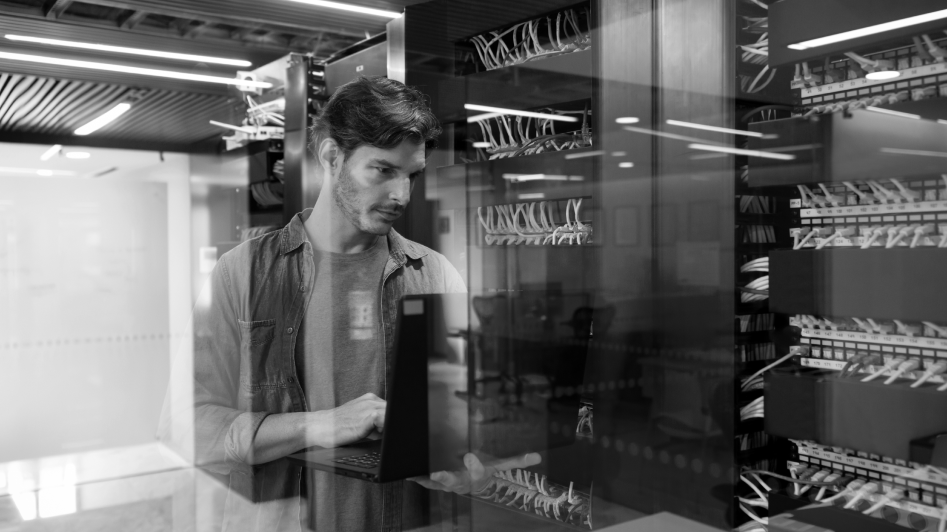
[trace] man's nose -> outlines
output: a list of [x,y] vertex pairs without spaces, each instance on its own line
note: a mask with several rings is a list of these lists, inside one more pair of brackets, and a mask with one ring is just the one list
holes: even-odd
[[411,180],[407,176],[394,180],[392,184],[392,187],[389,193],[389,198],[401,205],[405,205],[409,202],[412,188]]

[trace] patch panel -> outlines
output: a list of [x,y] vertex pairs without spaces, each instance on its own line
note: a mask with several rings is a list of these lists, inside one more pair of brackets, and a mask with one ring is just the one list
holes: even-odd
[[799,222],[788,231],[795,243],[794,249],[823,249],[827,247],[884,248],[947,247],[947,174],[941,180],[903,181],[891,178],[887,183],[871,180],[864,182],[844,182],[840,184],[818,184],[821,195],[805,185],[796,185],[801,197],[791,201],[791,207],[798,208]]
[[795,74],[789,83],[802,107],[803,116],[808,116],[880,106],[893,106],[907,102],[947,97],[947,65],[944,61],[943,53],[947,44],[946,38],[921,34],[905,41],[906,45],[899,48],[883,50],[861,55],[851,52],[823,57],[821,65],[810,66],[809,62],[795,63]]
[[[879,474],[844,466],[843,467],[854,470],[855,482],[861,481],[866,485],[874,485],[877,491],[873,493],[860,493],[857,488],[843,495],[843,490],[832,490],[828,492],[841,497],[831,502],[839,506],[874,517],[887,520],[911,529],[924,530],[930,527],[937,527],[944,513],[944,508],[934,501],[944,501],[940,504],[947,504],[947,498],[941,497],[935,499],[931,497],[931,504],[918,500],[921,496],[917,490],[905,489],[904,485],[893,482],[871,482],[871,475],[883,476]],[[800,462],[788,461],[789,467],[805,467],[812,462]],[[807,498],[813,502],[819,502],[818,492],[809,491]],[[895,500],[888,494],[894,492],[902,494],[900,500]],[[858,476],[862,471],[867,476]],[[835,471],[842,472],[841,467]]]

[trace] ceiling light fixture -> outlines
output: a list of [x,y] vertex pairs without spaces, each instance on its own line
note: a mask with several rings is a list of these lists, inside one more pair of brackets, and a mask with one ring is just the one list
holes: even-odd
[[889,109],[870,106],[865,108],[868,110],[879,113],[905,118],[916,119],[921,119],[920,115],[913,114],[890,110]]
[[[488,113],[493,113],[493,116],[500,115],[512,115],[567,122],[578,122],[578,118],[569,116],[539,113],[527,111],[516,110],[473,104],[464,104],[466,110],[481,111]],[[468,118],[468,122],[471,122],[485,119],[490,117],[482,118],[486,115],[479,115]]]
[[473,142],[472,145],[475,148],[491,148],[492,146],[491,142],[478,141],[477,142]]
[[620,117],[615,119],[615,122],[619,124],[632,124],[637,123],[639,122],[639,118],[635,117]]
[[84,125],[74,131],[74,135],[83,136],[88,135],[98,130],[117,119],[131,108],[131,104],[127,103],[120,103],[112,108],[108,111]]
[[701,124],[686,122],[670,119],[665,122],[669,125],[716,132],[734,135],[738,135],[752,137],[761,138],[765,135],[763,133],[750,131],[733,129]]
[[947,18],[947,9],[945,9],[924,14],[866,27],[788,45],[788,48],[795,50],[804,50],[884,32],[942,19]]
[[69,152],[65,153],[65,156],[70,159],[87,159],[91,157],[91,154],[88,152],[74,151],[76,152]]
[[39,157],[41,161],[46,161],[59,153],[62,149],[62,145],[56,144],[51,147]]
[[342,10],[381,17],[392,18],[400,18],[403,14],[395,12],[342,3],[323,0],[290,0],[292,1],[316,6]]
[[795,160],[797,156],[789,154],[785,154],[754,150],[741,149],[723,146],[719,146],[700,144],[689,144],[688,148],[695,150],[707,151],[739,155],[743,155],[780,160]]
[[187,73],[104,63],[66,59],[53,57],[6,52],[0,52],[0,59],[4,59],[89,69],[134,74],[146,76],[159,77],[191,81],[195,81],[248,87],[271,88],[272,84],[267,82],[247,80],[232,78]]
[[71,176],[75,175],[75,172],[69,171],[44,169],[30,168],[0,167],[0,173],[24,174],[44,176],[44,177],[55,176]]
[[244,67],[252,66],[251,61],[178,53],[114,46],[109,45],[68,41],[38,37],[7,34],[5,38],[13,41],[34,43],[73,48],[154,57],[177,60],[190,61]]

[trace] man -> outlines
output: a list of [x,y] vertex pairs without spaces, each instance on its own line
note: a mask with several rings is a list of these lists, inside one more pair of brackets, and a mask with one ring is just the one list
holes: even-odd
[[[528,466],[539,462],[536,454],[486,467],[470,454],[465,459],[469,472],[435,474],[412,483],[373,484],[317,471],[303,470],[282,458],[311,446],[334,447],[351,443],[383,430],[398,301],[407,294],[465,292],[459,273],[442,255],[400,236],[391,226],[406,210],[415,180],[424,172],[426,158],[441,131],[422,94],[394,80],[364,77],[338,88],[314,125],[312,150],[325,178],[316,206],[298,215],[283,229],[248,241],[221,257],[210,280],[210,303],[195,310],[194,396],[195,456],[200,466],[227,477],[230,489],[223,513],[224,530],[301,530],[301,522],[315,530],[338,531],[399,530],[404,519],[401,508],[416,509],[417,486],[463,493],[479,487],[496,469]],[[304,492],[309,510],[300,512],[299,494]]]

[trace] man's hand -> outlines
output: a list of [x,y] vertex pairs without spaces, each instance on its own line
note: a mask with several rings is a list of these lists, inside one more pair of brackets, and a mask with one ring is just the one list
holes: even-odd
[[520,469],[539,464],[542,457],[537,453],[529,453],[523,456],[495,461],[484,464],[472,453],[468,453],[463,457],[467,471],[451,472],[444,471],[432,473],[429,477],[417,477],[410,479],[429,489],[448,491],[460,494],[466,494],[479,491],[484,488],[496,472],[514,469]]
[[365,438],[375,431],[383,432],[386,409],[386,401],[371,393],[368,393],[333,409],[317,412],[318,416],[316,423],[309,427],[312,436],[311,441],[322,447],[337,447],[355,442]]

